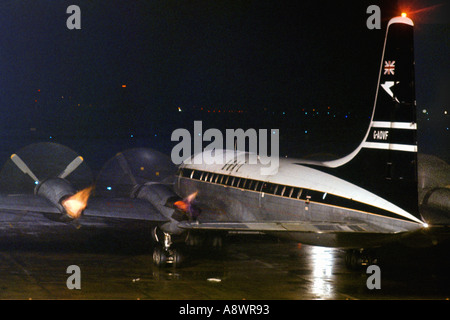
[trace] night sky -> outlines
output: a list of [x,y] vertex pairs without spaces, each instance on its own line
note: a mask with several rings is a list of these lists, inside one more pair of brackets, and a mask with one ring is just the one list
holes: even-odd
[[[450,114],[450,3],[443,4],[437,0],[403,1],[243,1],[161,1],[38,1],[28,2],[5,0],[0,7],[0,134],[11,149],[16,141],[18,149],[26,142],[56,141],[82,152],[91,152],[99,139],[108,140],[111,156],[127,147],[146,146],[169,152],[174,143],[170,141],[170,132],[179,127],[193,130],[193,120],[204,120],[204,128],[280,128],[281,153],[296,156],[320,152],[338,155],[351,151],[365,133],[372,109],[386,22],[405,8],[417,25],[415,31],[417,99],[419,114],[419,150],[450,160],[450,115],[443,114],[447,109]],[[368,30],[366,7],[377,3],[382,9],[382,30]],[[81,8],[81,30],[68,30],[66,9],[73,3]],[[347,143],[342,149],[334,147],[341,139]]]

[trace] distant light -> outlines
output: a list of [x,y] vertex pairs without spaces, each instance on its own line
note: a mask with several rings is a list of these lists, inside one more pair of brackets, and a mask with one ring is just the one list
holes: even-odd
[[52,136],[49,136],[49,139],[52,139]]
[[110,191],[112,190],[112,189],[109,185],[106,189]]
[[408,14],[404,12],[402,13],[401,14],[402,17],[406,17],[407,15]]
[[134,138],[134,135],[132,134],[129,136],[132,138]]
[[426,228],[430,227],[429,226],[427,223],[423,223],[423,227]]
[[178,112],[182,112],[182,110],[179,106],[178,108]]
[[36,181],[34,182],[36,186],[37,185],[39,184],[39,181]]
[[304,131],[306,135],[308,132],[307,130]]
[[122,88],[126,88],[126,85],[124,84],[123,83]]
[[447,115],[448,113],[448,111],[446,109],[444,112],[444,115]]

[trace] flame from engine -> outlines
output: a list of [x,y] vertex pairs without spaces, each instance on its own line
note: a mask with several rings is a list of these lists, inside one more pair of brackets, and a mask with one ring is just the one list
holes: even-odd
[[198,191],[195,192],[191,194],[183,200],[176,201],[174,204],[174,206],[185,213],[191,213],[191,207],[192,203],[195,199],[198,193]]
[[62,205],[66,211],[67,215],[74,219],[79,218],[86,207],[89,198],[94,187],[90,186],[80,191],[66,199],[62,201]]

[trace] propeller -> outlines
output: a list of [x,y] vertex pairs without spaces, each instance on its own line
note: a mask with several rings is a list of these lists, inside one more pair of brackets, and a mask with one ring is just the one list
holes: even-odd
[[[34,193],[35,185],[40,185],[46,180],[50,178],[59,178],[67,180],[73,185],[75,189],[80,190],[92,184],[93,178],[90,170],[85,163],[82,157],[72,150],[62,145],[55,143],[45,142],[30,145],[11,155],[10,159],[4,165],[0,173],[0,193],[14,194],[19,193]],[[34,183],[30,183],[31,178]]]
[[29,175],[35,182],[35,184],[39,184],[39,180],[29,168],[17,154],[13,154],[12,156],[11,154],[11,159],[16,166],[25,174]]
[[117,154],[104,165],[97,178],[96,183],[96,195],[108,197],[126,197],[133,196],[138,187],[148,182],[169,183],[170,178],[176,173],[176,167],[168,156],[155,150],[147,148],[134,148]]
[[67,166],[58,176],[60,178],[64,179],[68,176],[79,167],[84,160],[83,159],[81,156],[77,156],[71,163],[70,162]]
[[[11,159],[16,166],[25,174],[29,175],[33,180],[35,184],[39,184],[40,181],[36,176],[20,157],[16,154],[12,154],[14,155],[11,155]],[[78,168],[79,165],[83,162],[83,158],[81,156],[77,156],[73,161],[69,163],[65,169],[58,175],[58,177],[63,179],[65,178]]]

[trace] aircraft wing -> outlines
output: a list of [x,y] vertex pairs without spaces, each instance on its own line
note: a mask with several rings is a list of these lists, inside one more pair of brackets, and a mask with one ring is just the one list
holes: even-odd
[[30,211],[44,213],[53,213],[57,214],[61,212],[46,199],[36,195],[28,194],[0,195],[0,211],[12,211],[25,212]]
[[141,199],[123,198],[111,198],[113,199],[105,198],[94,198],[89,199],[88,207],[85,210],[83,215],[87,217],[91,216],[95,217],[110,218],[142,220],[156,222],[166,222],[170,220],[161,214],[150,202]]
[[[156,222],[164,222],[168,221],[150,202],[139,199],[125,198],[115,198],[111,199],[107,198],[98,198],[94,197],[89,199],[89,205],[84,211],[83,216],[90,217],[88,216],[112,219],[127,219],[142,220]],[[0,195],[0,211],[16,212],[20,213],[27,212],[36,212],[46,214],[54,214],[62,216],[60,209],[45,198],[37,195],[23,194],[25,195]],[[83,215],[80,220],[82,224]]]
[[170,221],[175,210],[166,204],[169,199],[176,198],[171,177],[176,173],[176,168],[168,157],[156,151],[149,149],[134,149],[119,153],[107,162],[95,181],[90,170],[84,162],[83,158],[71,149],[55,143],[37,143],[26,147],[11,156],[0,171],[0,212],[16,213],[21,214],[29,212],[40,213],[52,220],[67,222],[78,219],[81,224],[90,217],[96,217],[104,219],[129,219],[147,221],[160,223]]

